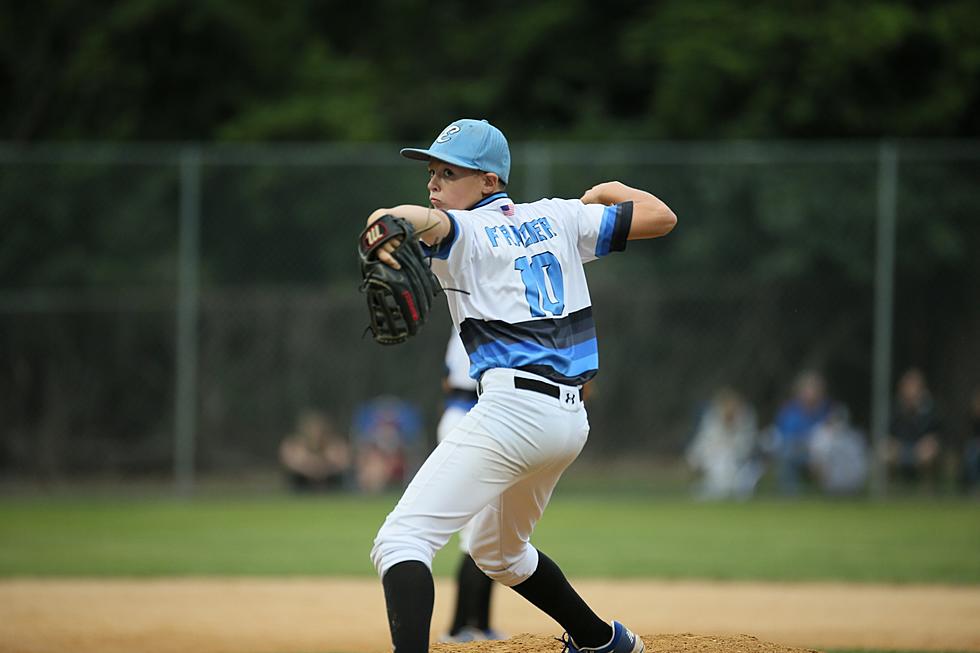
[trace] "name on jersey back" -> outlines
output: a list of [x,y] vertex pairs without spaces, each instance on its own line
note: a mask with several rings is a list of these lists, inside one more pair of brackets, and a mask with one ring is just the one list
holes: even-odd
[[520,224],[519,226],[510,225],[488,226],[484,228],[492,247],[497,247],[502,244],[527,247],[536,243],[554,238],[556,234],[546,216]]

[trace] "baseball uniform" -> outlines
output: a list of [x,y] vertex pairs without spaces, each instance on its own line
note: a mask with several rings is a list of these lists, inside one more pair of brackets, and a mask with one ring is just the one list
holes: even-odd
[[581,399],[581,386],[599,370],[597,340],[583,264],[624,248],[630,225],[632,204],[605,206],[552,198],[528,204],[516,204],[504,193],[496,193],[466,211],[450,211],[451,234],[433,251],[433,270],[445,286],[468,291],[448,294],[449,309],[470,359],[470,376],[479,382],[480,400],[428,458],[379,532],[371,555],[380,573],[404,560],[418,560],[430,566],[433,555],[474,516],[469,552],[486,574],[505,585],[519,584],[537,568],[537,553],[528,541],[562,472],[580,453],[590,428]]

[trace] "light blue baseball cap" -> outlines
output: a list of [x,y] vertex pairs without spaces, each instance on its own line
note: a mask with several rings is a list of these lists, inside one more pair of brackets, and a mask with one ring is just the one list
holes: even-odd
[[495,173],[503,183],[508,183],[511,159],[508,143],[502,132],[485,120],[461,119],[452,123],[443,130],[428,149],[404,148],[400,150],[401,155],[407,158],[426,161],[434,159],[466,168]]

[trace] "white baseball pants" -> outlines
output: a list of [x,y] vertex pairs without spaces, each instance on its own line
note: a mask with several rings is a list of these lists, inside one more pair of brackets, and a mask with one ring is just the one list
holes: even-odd
[[[437,427],[437,442],[440,443],[445,440],[462,419],[470,412],[462,406],[456,405],[450,405],[444,411]],[[459,547],[464,554],[469,554],[469,541],[472,534],[472,519],[459,532]]]
[[[416,474],[393,511],[387,517],[374,542],[371,557],[381,577],[393,565],[410,560],[420,561],[430,567],[434,554],[472,518],[469,554],[486,574],[503,585],[514,586],[526,580],[537,568],[538,554],[528,541],[547,504],[559,478],[584,447],[590,429],[578,387],[558,385],[530,373],[506,369],[492,369],[483,374],[480,400],[437,447]],[[515,377],[525,377],[557,388],[557,397],[526,389],[515,388]]]

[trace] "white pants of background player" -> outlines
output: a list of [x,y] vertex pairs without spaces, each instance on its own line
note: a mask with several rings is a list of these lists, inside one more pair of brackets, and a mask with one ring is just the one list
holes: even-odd
[[563,471],[575,460],[585,444],[590,426],[576,386],[559,386],[559,398],[513,386],[515,375],[550,382],[526,372],[495,368],[483,374],[480,400],[426,459],[375,538],[371,557],[381,577],[398,562],[420,561],[430,567],[435,553],[472,519],[468,541],[469,553],[486,575],[509,587],[526,580],[537,568],[538,554],[528,541]]

